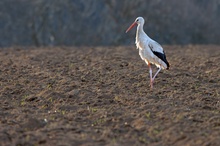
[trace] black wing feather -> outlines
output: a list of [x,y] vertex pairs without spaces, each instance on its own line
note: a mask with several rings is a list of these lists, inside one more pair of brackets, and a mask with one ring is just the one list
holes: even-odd
[[154,51],[152,51],[154,54],[155,55],[167,64],[167,69],[169,69],[169,65],[170,67],[168,60],[167,62],[166,56],[164,52],[162,53]]
[[167,67],[168,70],[170,66],[168,60],[167,62],[166,56],[163,50],[163,53],[157,52],[158,51],[153,51],[152,47],[153,49],[153,46],[149,45],[149,46],[151,50],[154,54],[155,55],[159,58],[166,63]]

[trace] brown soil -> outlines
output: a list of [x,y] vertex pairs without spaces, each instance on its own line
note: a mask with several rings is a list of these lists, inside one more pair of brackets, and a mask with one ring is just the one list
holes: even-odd
[[[163,46],[166,51],[167,58],[171,65],[170,70],[165,70],[161,71],[155,81],[154,89],[150,91],[148,66],[141,60],[135,47],[99,47],[91,48],[87,47],[73,48],[60,47],[52,48],[9,48],[0,50],[0,139],[1,145],[77,145],[96,146],[101,145],[116,146],[151,145],[156,146],[167,145],[216,146],[220,145],[220,46],[188,46]],[[154,66],[153,70],[155,73],[156,69]]]

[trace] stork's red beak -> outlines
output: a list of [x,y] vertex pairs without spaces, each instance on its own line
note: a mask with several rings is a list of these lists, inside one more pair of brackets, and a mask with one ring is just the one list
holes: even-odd
[[135,21],[126,31],[126,33],[132,29],[133,27],[137,25],[137,23]]

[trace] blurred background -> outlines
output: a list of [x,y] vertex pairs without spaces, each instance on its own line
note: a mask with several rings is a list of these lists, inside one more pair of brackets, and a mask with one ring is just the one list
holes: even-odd
[[145,19],[145,32],[152,38],[163,44],[220,44],[220,0],[185,0],[183,1],[171,0],[102,0],[0,0],[0,47],[17,46],[99,46],[112,45],[110,46],[125,45],[129,45],[134,44],[135,34],[135,29],[126,34],[125,31],[135,19],[137,17],[142,15]]

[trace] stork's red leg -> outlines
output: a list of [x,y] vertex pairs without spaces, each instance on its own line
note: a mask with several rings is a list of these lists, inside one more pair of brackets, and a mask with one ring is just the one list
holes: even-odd
[[153,82],[152,73],[152,69],[150,63],[148,63],[150,76],[150,85],[152,89],[153,87]]
[[153,78],[153,82],[155,78],[160,71],[161,70],[161,66],[155,74]]

